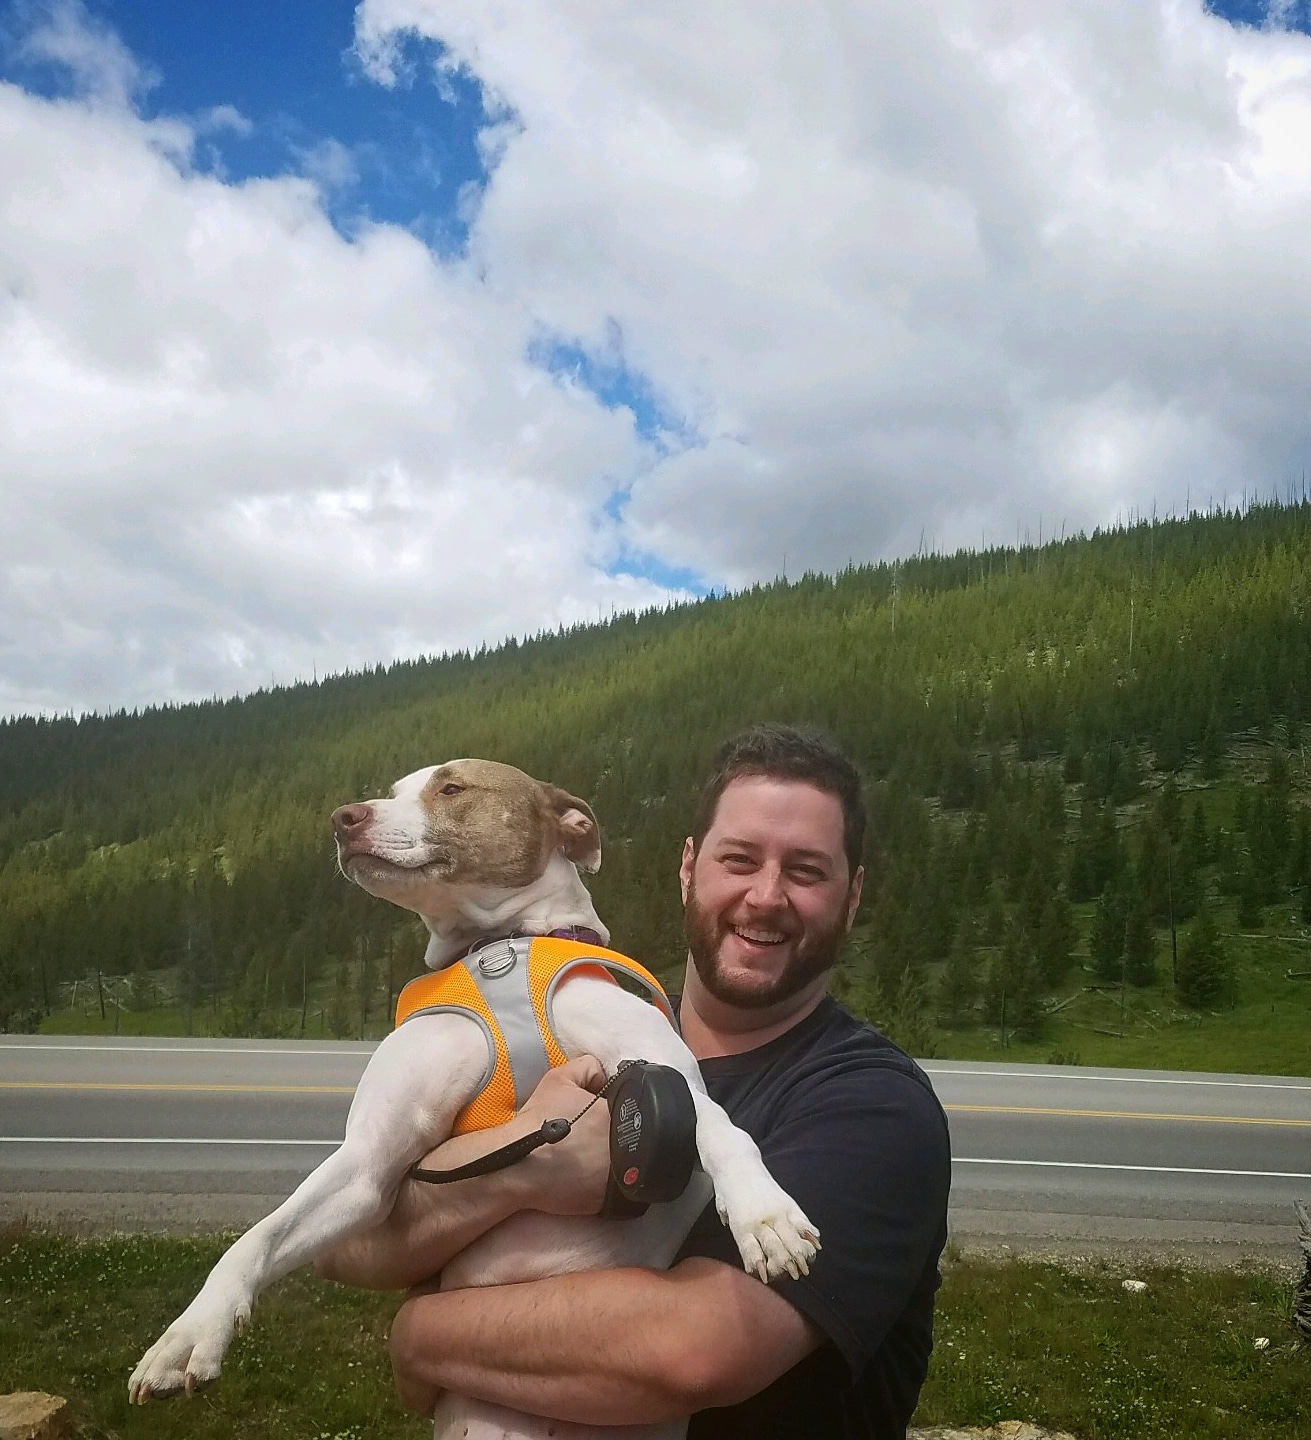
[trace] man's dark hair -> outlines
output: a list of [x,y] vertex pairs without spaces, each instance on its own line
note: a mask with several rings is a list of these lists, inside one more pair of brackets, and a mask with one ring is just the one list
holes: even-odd
[[805,782],[838,799],[842,808],[844,849],[851,877],[861,864],[866,818],[860,776],[852,764],[830,740],[818,731],[763,721],[726,740],[716,755],[713,770],[700,792],[692,830],[693,847],[698,850],[714,819],[719,800],[727,786],[736,779],[755,776]]

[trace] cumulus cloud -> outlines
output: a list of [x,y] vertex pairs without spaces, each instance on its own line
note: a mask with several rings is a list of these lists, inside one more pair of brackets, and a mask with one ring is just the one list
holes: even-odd
[[617,5],[607,0],[365,0],[357,16],[363,50],[382,54],[407,30],[439,40],[519,117],[484,201],[472,242],[490,274],[530,300],[542,322],[599,348],[608,324],[621,326],[629,356],[694,423],[700,443],[655,465],[635,486],[625,515],[635,540],[708,574],[741,581],[791,568],[914,549],[922,535],[943,546],[1013,537],[1015,523],[1076,526],[1287,483],[1307,456],[1308,224],[1311,220],[1311,41],[1303,34],[1236,29],[1189,0],[1082,4],[947,0],[917,6],[754,0],[704,7]]
[[[66,4],[28,41],[81,77],[75,97],[56,101],[0,85],[0,341],[0,710],[100,706],[237,691],[310,672],[484,640],[661,598],[659,585],[620,573],[642,552],[720,585],[900,552],[1013,538],[1016,524],[1072,527],[1284,483],[1305,465],[1311,273],[1311,39],[1273,27],[1236,30],[1192,0],[932,0],[917,6],[765,0],[653,7],[620,0],[365,0],[357,12],[358,58],[376,83],[442,83],[459,67],[485,88],[490,181],[473,204],[467,254],[441,258],[395,227],[335,231],[324,208],[357,175],[350,153],[326,146],[302,156],[305,175],[231,184],[188,163],[198,133],[241,116],[146,122],[134,107],[143,73],[115,38]],[[414,33],[441,43],[441,71],[424,78],[404,42]],[[552,355],[595,358],[553,374]]]
[[237,691],[333,668],[465,645],[660,600],[661,587],[608,572],[621,544],[602,508],[614,482],[642,459],[629,417],[559,385],[525,357],[525,311],[519,297],[495,293],[468,263],[439,263],[417,239],[395,227],[366,227],[348,241],[326,219],[316,184],[293,178],[231,184],[187,169],[183,122],[144,123],[121,94],[96,86],[74,99],[48,100],[4,84],[0,101],[0,450],[6,522],[0,528],[0,710],[106,707]]

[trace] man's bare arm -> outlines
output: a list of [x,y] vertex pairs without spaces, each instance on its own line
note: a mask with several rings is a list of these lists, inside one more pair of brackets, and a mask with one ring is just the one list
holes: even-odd
[[667,1273],[637,1269],[607,1270],[560,1276],[522,1284],[411,1296],[397,1314],[390,1342],[399,1396],[409,1407],[430,1415],[444,1390],[552,1418],[594,1425],[649,1424],[680,1418],[701,1409],[738,1403],[758,1392],[816,1348],[824,1338],[818,1327],[782,1297],[743,1272],[714,1260],[688,1259]]
[[[603,1101],[558,1145],[543,1147],[520,1163],[490,1175],[438,1186],[408,1179],[403,1182],[390,1217],[383,1224],[339,1244],[316,1260],[315,1269],[325,1278],[373,1289],[406,1289],[437,1274],[457,1254],[510,1215],[529,1208],[562,1215],[596,1214],[603,1202],[608,1166],[608,1110]],[[424,1159],[426,1168],[454,1169],[536,1129],[547,1118],[577,1116],[606,1078],[598,1062],[587,1055],[549,1072],[520,1113],[505,1125],[450,1139]]]

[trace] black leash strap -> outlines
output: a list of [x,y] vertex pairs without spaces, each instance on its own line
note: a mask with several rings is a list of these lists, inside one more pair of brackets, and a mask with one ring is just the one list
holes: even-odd
[[572,1121],[562,1118],[547,1120],[535,1131],[452,1170],[431,1170],[415,1165],[408,1173],[411,1178],[433,1184],[444,1184],[494,1173],[517,1163],[542,1146],[557,1144],[570,1134],[573,1126],[578,1123],[599,1100],[606,1097],[630,1065],[640,1062],[629,1060],[621,1063],[618,1069]]

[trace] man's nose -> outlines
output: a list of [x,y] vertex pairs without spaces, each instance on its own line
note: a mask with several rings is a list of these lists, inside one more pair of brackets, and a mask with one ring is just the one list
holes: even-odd
[[779,867],[763,866],[753,876],[747,898],[752,905],[763,910],[775,910],[787,907],[788,899],[783,874]]
[[337,839],[349,840],[358,836],[372,819],[372,807],[366,803],[358,802],[340,807],[332,813],[331,820]]

